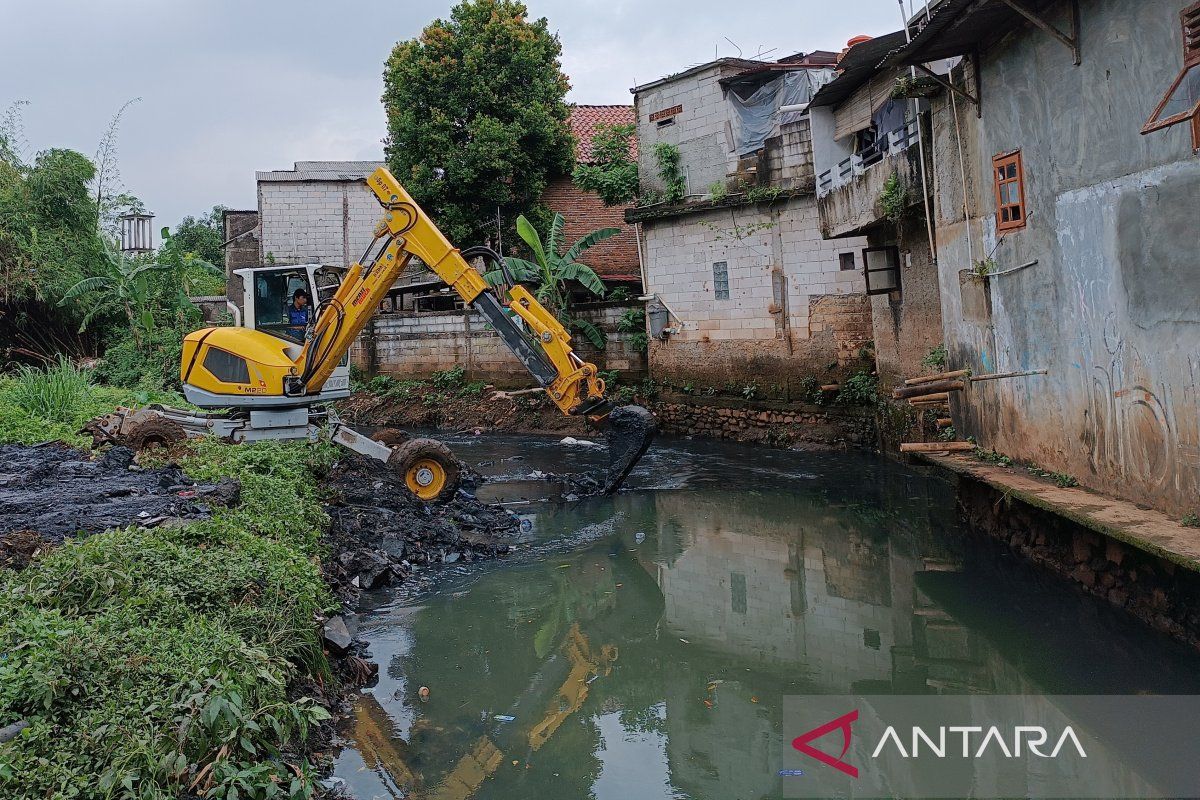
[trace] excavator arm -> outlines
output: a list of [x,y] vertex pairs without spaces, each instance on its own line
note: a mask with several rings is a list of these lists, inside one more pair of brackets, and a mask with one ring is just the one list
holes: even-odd
[[595,366],[573,353],[569,332],[523,285],[511,285],[504,300],[467,261],[479,256],[505,271],[503,260],[486,246],[459,252],[387,169],[379,167],[366,181],[384,210],[373,241],[359,264],[351,265],[334,296],[323,303],[311,335],[296,363],[296,374],[284,379],[285,394],[298,397],[317,394],[357,337],[376,314],[384,297],[415,256],[485,318],[563,413],[586,416],[594,422],[607,422],[610,451],[610,469],[606,491],[615,490],[649,445],[656,428],[651,414],[639,406],[612,407],[605,395],[605,385]]

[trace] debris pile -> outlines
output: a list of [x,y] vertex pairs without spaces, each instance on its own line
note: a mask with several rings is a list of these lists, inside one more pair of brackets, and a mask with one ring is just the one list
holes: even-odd
[[23,568],[36,552],[72,536],[98,533],[108,529],[135,525],[148,528],[208,517],[214,505],[235,505],[240,497],[240,483],[226,478],[215,484],[198,484],[173,463],[160,468],[144,468],[134,464],[134,453],[126,447],[112,447],[99,458],[59,442],[35,447],[9,445],[0,447],[0,566]]
[[361,591],[413,579],[425,584],[425,577],[418,574],[422,568],[441,564],[466,563],[506,553],[510,547],[501,540],[519,529],[519,518],[502,508],[482,503],[472,493],[478,476],[464,474],[463,487],[454,499],[441,505],[427,505],[412,496],[397,475],[374,461],[349,453],[325,479],[324,486],[329,495],[326,508],[331,521],[328,537],[330,555],[325,564],[328,581],[344,600],[353,600]]

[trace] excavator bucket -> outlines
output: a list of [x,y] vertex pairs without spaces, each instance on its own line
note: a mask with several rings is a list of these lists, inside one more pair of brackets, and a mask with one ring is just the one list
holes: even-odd
[[607,426],[606,436],[609,449],[609,467],[604,489],[604,494],[612,494],[618,490],[632,469],[647,450],[657,432],[657,425],[653,414],[641,406],[629,405],[615,408],[606,418]]

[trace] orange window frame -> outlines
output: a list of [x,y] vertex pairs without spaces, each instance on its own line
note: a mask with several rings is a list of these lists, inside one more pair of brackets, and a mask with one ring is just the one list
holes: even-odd
[[1141,131],[1143,135],[1191,120],[1193,148],[1200,149],[1200,99],[1184,110],[1163,118],[1159,117],[1179,87],[1194,69],[1200,74],[1200,1],[1180,11],[1183,45],[1183,64],[1182,68],[1153,111]]
[[1013,230],[1025,227],[1027,219],[1021,152],[1019,150],[994,156],[993,161],[993,178],[996,209],[997,231]]

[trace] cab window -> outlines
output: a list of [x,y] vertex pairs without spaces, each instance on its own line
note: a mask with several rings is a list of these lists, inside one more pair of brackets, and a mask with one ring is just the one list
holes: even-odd
[[289,323],[288,308],[293,302],[293,295],[298,290],[303,290],[310,299],[308,309],[311,321],[314,312],[311,301],[312,293],[305,271],[275,271],[256,274],[254,299],[255,305],[255,327],[259,330],[295,343],[304,343],[304,330]]

